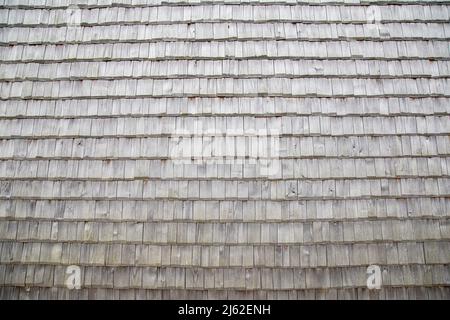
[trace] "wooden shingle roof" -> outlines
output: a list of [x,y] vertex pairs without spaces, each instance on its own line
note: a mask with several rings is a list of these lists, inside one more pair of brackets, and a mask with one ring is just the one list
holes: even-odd
[[[448,1],[395,0],[332,1],[258,0],[186,1],[182,0],[0,0],[0,299],[323,299],[450,299],[450,5]],[[249,160],[262,141],[275,138],[277,151],[271,167],[264,167],[264,156]],[[382,283],[380,290],[367,288],[367,268],[372,264],[381,267]],[[67,288],[67,267],[80,267],[81,288]]]

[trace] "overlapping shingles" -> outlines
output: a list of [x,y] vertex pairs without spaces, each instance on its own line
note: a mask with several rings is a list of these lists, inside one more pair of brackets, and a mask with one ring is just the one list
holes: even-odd
[[421,58],[437,60],[446,60],[449,55],[449,48],[446,41],[428,40],[406,41],[366,41],[362,39],[355,41],[336,40],[328,41],[301,41],[293,39],[293,40],[215,41],[205,41],[201,42],[189,41],[129,43],[125,42],[121,43],[110,42],[102,44],[69,44],[29,46],[24,45],[6,46],[0,46],[0,52],[4,62],[61,62],[65,61],[120,60],[132,61],[137,60],[156,60],[193,59],[198,60],[249,59],[282,59],[286,58],[299,60],[312,59],[367,59],[388,60],[403,59],[407,60]]
[[[45,179],[56,180],[63,179],[74,180],[78,179],[83,180],[89,179],[97,181],[143,179],[150,178],[168,180],[185,178],[182,165],[176,164],[163,160],[102,160],[44,160],[28,159],[23,161],[13,160],[0,160],[0,179]],[[396,157],[367,158],[361,157],[357,159],[347,158],[341,154],[340,158],[296,159],[281,159],[282,171],[280,176],[267,177],[271,180],[283,179],[343,179],[348,178],[365,179],[369,178],[376,179],[423,177],[445,177],[449,175],[448,166],[450,161],[443,157],[416,157],[412,158]],[[210,170],[201,171],[189,178],[204,180],[200,183],[212,183],[207,180],[217,178],[217,171],[216,166],[210,165],[205,168]],[[258,178],[255,173],[251,172],[251,165],[232,166],[235,171],[240,170],[241,174],[237,177],[247,181]],[[112,165],[112,174],[105,179],[104,175]],[[225,179],[232,179],[231,175],[221,177]],[[200,193],[207,193],[209,189],[206,189]]]
[[[385,298],[449,298],[449,212],[450,182],[448,109],[449,11],[445,2],[371,1],[360,3],[347,2],[249,1],[186,2],[137,1],[29,2],[23,0],[0,2],[0,67],[0,283],[1,298],[123,298],[231,298]],[[276,129],[280,137],[279,172],[265,177],[247,159],[242,144],[260,141],[244,134],[246,130]],[[210,129],[196,144],[207,153],[199,155],[220,159],[221,135],[232,133],[226,143],[236,151],[233,163],[197,163],[188,157],[181,164],[171,159],[171,147],[191,136],[190,128]],[[383,289],[375,292],[366,288],[366,267],[372,263],[382,266]],[[70,290],[65,287],[65,271],[68,264],[82,267],[82,290]],[[66,28],[64,18],[70,3],[81,15],[77,25]]]
[[350,78],[354,77],[383,79],[388,78],[398,79],[423,77],[430,78],[445,78],[450,74],[449,61],[425,61],[421,60],[389,61],[377,61],[299,60],[289,60],[239,60],[209,61],[203,60],[197,61],[187,60],[165,61],[136,61],[132,63],[131,69],[128,61],[108,62],[80,62],[49,64],[28,63],[20,64],[5,64],[1,65],[3,79],[11,81],[62,80],[107,79],[142,79],[146,78],[157,79],[190,78],[223,78],[224,76],[232,78],[307,78],[311,77],[336,78]]
[[[62,0],[49,3],[45,0],[41,0],[37,1],[31,5],[27,0],[15,0],[9,1],[3,0],[2,4],[6,7],[19,8],[25,8],[29,7],[36,8],[66,8],[71,5],[78,5],[79,7],[96,8],[112,6],[119,7],[148,7],[166,5],[174,6],[187,4],[186,0],[169,0],[165,1],[157,0],[91,0]],[[417,0],[413,1],[409,0],[398,0],[394,1],[376,0],[367,0],[359,1],[351,0],[313,1],[291,0],[284,0],[269,2],[262,0],[219,0],[213,2],[216,4],[250,4],[258,6],[270,4],[295,5],[299,4],[304,5],[319,6],[340,4],[341,5],[350,5],[361,4],[365,5],[370,4],[401,4],[405,5],[418,4],[446,4],[446,2],[441,0]],[[193,5],[211,4],[211,1],[196,1]],[[229,13],[233,12],[229,9]]]
[[[80,24],[85,26],[96,25],[164,24],[202,22],[284,22],[289,21],[307,23],[340,23],[344,22],[367,23],[367,7],[355,5],[351,6],[344,6],[328,5],[325,9],[320,6],[303,6],[263,4],[257,6],[251,5],[200,4],[200,9],[194,3],[188,6],[169,7],[165,6],[153,7],[99,7],[93,10],[89,9],[81,9],[80,16]],[[413,5],[396,7],[390,6],[378,6],[379,14],[378,20],[383,23],[399,21],[406,22],[429,21],[449,21],[448,8],[443,5]],[[50,11],[41,9],[32,9],[24,7],[21,9],[4,9],[0,11],[0,24],[10,27],[15,26],[30,26],[65,25],[64,19],[67,12],[63,9],[55,9],[51,11],[54,16],[50,20]]]
[[[448,40],[450,31],[441,23],[428,23],[425,30],[420,23],[385,23],[380,30],[371,28],[367,23],[356,28],[353,24],[314,24],[276,23],[255,24],[254,23],[228,23],[205,23],[160,25],[110,26],[80,27],[81,31],[69,33],[67,27],[26,27],[4,28],[0,38],[0,45],[7,45],[8,43],[27,44],[103,43],[108,41],[145,43],[149,42],[182,40],[187,41],[197,41],[252,40],[314,40],[318,41],[333,40],[337,38],[344,38],[350,40],[359,40],[363,39],[378,40],[381,34],[385,40]],[[404,30],[412,29],[416,32],[404,34]],[[214,32],[216,30],[229,30],[225,33]]]

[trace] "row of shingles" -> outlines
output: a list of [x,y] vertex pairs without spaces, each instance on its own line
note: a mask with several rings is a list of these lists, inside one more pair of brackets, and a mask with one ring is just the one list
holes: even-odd
[[216,268],[220,267],[245,268],[257,267],[302,268],[328,267],[335,268],[365,266],[373,263],[387,265],[394,268],[398,265],[423,265],[448,264],[450,257],[447,249],[450,242],[444,241],[429,240],[423,243],[414,241],[404,242],[368,243],[313,245],[290,245],[286,244],[270,245],[231,245],[227,244],[213,245],[177,245],[163,244],[141,245],[113,243],[91,244],[87,243],[24,242],[2,242],[2,264],[29,264],[52,265],[62,264],[66,266],[71,264],[91,266],[161,266]]
[[[1,182],[2,191],[0,196],[2,200],[34,200],[38,199],[53,200],[110,200],[114,199],[147,200],[256,200],[290,201],[322,199],[326,200],[339,199],[366,199],[375,198],[402,199],[422,197],[449,197],[448,183],[449,179],[445,177],[435,178],[370,179],[366,181],[357,179],[331,180],[294,180],[263,182],[259,180],[253,181],[228,180],[211,183],[195,180],[177,180],[163,181],[159,180],[150,182],[138,180],[130,181],[121,181],[47,180],[43,181],[39,180],[7,180]],[[209,186],[216,186],[218,191],[205,190]]]
[[[57,138],[44,138],[36,139],[32,137],[20,139],[16,135],[0,141],[2,151],[1,160],[105,160],[101,162],[87,162],[80,168],[90,171],[93,166],[106,172],[113,168],[119,170],[116,177],[129,178],[133,177],[142,178],[147,174],[153,178],[177,177],[182,173],[191,179],[200,178],[208,178],[216,172],[218,178],[258,178],[250,161],[230,163],[217,158],[212,158],[211,153],[204,157],[204,164],[191,159],[169,158],[170,153],[149,149],[161,147],[168,148],[169,140],[168,136],[157,138],[117,138],[113,137]],[[446,172],[444,159],[439,160],[435,158],[446,158],[450,152],[447,136],[421,133],[408,135],[371,136],[367,137],[351,135],[341,136],[315,136],[281,137],[277,140],[281,148],[277,158],[282,168],[274,174],[274,179],[285,178],[320,177],[311,173],[308,168],[316,169],[318,165],[306,160],[319,159],[320,167],[326,177],[333,175],[329,171],[332,165],[338,168],[345,163],[351,168],[362,165],[361,160],[366,160],[367,167],[364,172],[370,177],[389,177],[395,172],[403,174],[409,170],[421,176],[425,175],[427,169],[425,163],[420,167],[424,170],[419,173],[417,166],[408,169],[404,167],[391,168],[386,165],[395,161],[402,165],[404,160],[389,160],[393,158],[403,159],[410,158],[418,158],[412,162],[420,166],[423,157],[429,157],[428,166],[429,172]],[[39,166],[40,175],[51,175],[46,167]],[[6,171],[13,170],[12,162],[4,163]],[[52,163],[56,176],[60,173],[57,162]],[[307,167],[303,168],[293,167],[296,163],[306,163]],[[77,172],[78,168],[73,162],[69,162],[70,167]],[[199,170],[192,171],[191,164],[200,165]],[[125,174],[123,166],[125,160],[136,160],[125,163],[128,170]],[[333,172],[338,177],[346,177],[343,173]],[[359,159],[356,163],[348,162],[349,158]],[[333,164],[327,161],[336,159],[343,159]],[[40,164],[45,166],[46,162],[36,162],[35,165]],[[359,174],[350,173],[350,175],[358,178]],[[152,170],[162,170],[161,175]],[[11,177],[12,171],[4,176]],[[218,168],[219,163],[224,168]],[[128,145],[128,149],[121,149]],[[20,166],[20,162],[15,166]]]
[[[249,270],[242,268],[214,268],[148,267],[90,267],[86,266],[82,268],[86,276],[82,287],[115,287],[119,289],[130,288],[141,288],[152,289],[161,288],[210,289],[246,289],[250,290],[261,289],[320,289],[350,287],[364,287],[365,280],[365,267],[337,268],[285,268],[281,269],[267,268],[256,268]],[[427,285],[444,286],[448,285],[448,269],[446,265],[425,266],[421,265],[412,265],[408,266],[382,266],[386,270],[384,286],[420,286]],[[6,265],[1,268],[6,270],[5,285],[15,285],[24,286],[32,284],[39,287],[64,286],[60,276],[64,276],[65,266],[38,265],[34,266],[26,265]],[[55,271],[55,279],[46,279],[40,282],[38,277]],[[90,275],[95,272],[100,272],[104,275],[94,274],[93,283]],[[247,280],[242,279],[245,273],[249,274]],[[269,278],[275,276],[274,284]],[[114,279],[109,275],[114,272]],[[282,279],[275,279],[282,274]],[[188,279],[197,276],[196,280]],[[262,276],[264,281],[259,281]],[[204,275],[210,278],[204,279]],[[178,282],[174,276],[178,276]],[[414,280],[410,278],[416,276]],[[214,284],[215,279],[218,283]],[[322,279],[314,278],[316,276]],[[423,275],[425,271],[427,275]]]
[[261,79],[209,78],[177,79],[99,80],[55,81],[37,81],[3,82],[0,88],[0,96],[2,100],[15,99],[58,99],[121,98],[129,96],[142,98],[147,97],[225,97],[229,96],[240,97],[256,97],[260,96],[279,97],[388,97],[449,97],[450,87],[450,79],[429,79],[425,78],[405,79],[363,79],[359,78],[329,79],[318,77],[311,78],[265,78]]
[[[413,242],[407,243],[361,244],[347,245],[311,245],[243,246],[191,246],[112,244],[47,243],[43,242],[24,243],[16,242],[3,242],[0,246],[3,250],[1,266],[8,266],[14,268],[25,265],[31,266],[35,265],[51,267],[60,266],[66,268],[70,265],[89,267],[101,266],[111,268],[134,266],[138,269],[147,268],[179,268],[185,270],[235,269],[242,270],[253,268],[260,268],[286,270],[301,270],[319,268],[326,268],[331,271],[364,268],[372,264],[385,266],[392,271],[400,267],[437,269],[435,285],[448,285],[448,274],[442,274],[442,265],[448,270],[449,263],[448,250],[449,241],[443,241],[437,242],[429,240],[424,243]],[[161,260],[161,256],[149,256],[157,253],[165,255]],[[418,278],[416,285],[424,284]],[[370,256],[374,252],[379,256]],[[344,254],[338,258],[337,253]],[[22,250],[23,253],[12,253]],[[61,249],[67,253],[61,254]],[[279,262],[275,259],[285,259]]]
[[[364,245],[358,244],[346,246],[344,251],[334,249],[345,247],[339,244],[327,246],[322,245],[270,246],[252,246],[232,247],[224,245],[219,246],[195,246],[147,245],[98,244],[94,245],[73,243],[69,244],[39,243],[4,242],[1,246],[3,249],[1,266],[9,266],[13,268],[23,265],[35,265],[52,267],[60,265],[66,268],[70,265],[75,265],[87,267],[104,266],[111,268],[134,266],[139,269],[153,267],[163,268],[168,267],[188,270],[197,269],[203,270],[224,268],[243,270],[251,268],[266,268],[286,270],[294,270],[321,268],[327,268],[331,270],[366,268],[370,264],[384,265],[392,270],[400,267],[423,268],[436,268],[441,276],[436,275],[436,285],[448,285],[448,275],[442,275],[442,266],[449,267],[448,247],[449,241],[434,242],[429,240],[425,244],[416,242],[397,244],[398,243]],[[367,252],[367,248],[374,248],[379,252],[388,251],[383,258],[367,256],[374,250]],[[161,257],[148,257],[149,252],[153,253],[157,252],[167,255],[162,260]],[[348,255],[338,258],[329,255],[339,253]],[[411,254],[420,253],[422,249],[426,253],[410,258]],[[24,250],[23,254],[11,253],[11,250]],[[220,258],[208,256],[208,254],[220,254]],[[57,250],[65,250],[65,254],[61,255]],[[277,258],[286,260],[282,262],[275,262]],[[418,279],[417,285],[424,284]],[[40,258],[32,257],[40,254]],[[133,250],[137,250],[136,257]],[[301,256],[298,262],[299,251]]]
[[[187,22],[191,23],[202,22],[250,22],[258,23],[269,22],[336,23],[351,23],[422,22],[449,22],[449,15],[448,6],[441,5],[383,6],[377,6],[377,22],[370,16],[372,8],[361,6],[335,6],[331,5],[324,7],[298,5],[300,6],[287,6],[282,4],[274,5],[262,5],[258,6],[242,5],[207,4],[199,6],[186,6],[168,7],[164,6],[152,7],[106,7],[94,9],[79,9],[78,24],[86,26],[104,25],[157,24],[170,24]],[[12,27],[31,26],[62,26],[67,25],[68,14],[67,9],[40,9],[29,8],[25,9],[0,9],[0,26]]]
[[[258,290],[337,289],[348,288],[366,288],[366,267],[324,268],[254,268],[250,269],[242,268],[210,268],[144,267],[91,267],[83,266],[82,271],[83,277],[82,288],[147,289],[210,289],[221,290],[225,289]],[[448,287],[449,270],[447,265],[411,265],[407,266],[383,266],[383,287],[421,287],[425,286]],[[39,265],[1,265],[5,286],[65,288],[65,266]]]
[[300,41],[294,40],[286,41],[282,40],[230,41],[205,41],[201,42],[189,41],[130,43],[121,43],[113,42],[98,44],[68,44],[52,45],[48,44],[36,45],[24,45],[0,46],[0,53],[1,61],[9,63],[18,62],[35,62],[42,63],[72,61],[124,61],[147,60],[214,60],[233,59],[237,60],[272,59],[284,59],[305,60],[318,59],[322,60],[337,59],[374,59],[378,60],[421,59],[448,60],[450,56],[448,42],[428,40],[418,41],[372,41],[362,40],[354,41],[333,39],[333,41]]
[[0,87],[2,100],[41,99],[49,100],[60,99],[120,98],[130,96],[142,98],[151,97],[226,97],[230,96],[241,97],[259,97],[263,96],[276,97],[319,97],[323,98],[336,97],[344,98],[349,97],[413,97],[420,98],[433,96],[438,97],[448,97],[450,90],[450,79],[444,79],[368,79],[328,79],[318,78],[296,79],[281,78],[255,79],[234,79],[230,78],[214,79],[202,79],[136,80],[85,80],[75,81],[3,82]]
[[108,62],[90,62],[52,63],[42,64],[36,63],[0,64],[0,78],[4,81],[32,81],[102,79],[116,80],[123,79],[219,78],[225,77],[238,78],[306,78],[310,77],[337,78],[397,78],[448,78],[450,74],[450,61],[409,60],[384,61],[366,60],[268,60],[221,60],[217,61],[193,60],[167,61],[133,61],[130,66],[130,61]]
[[[198,179],[206,188],[216,186],[210,179],[217,180],[239,179],[252,181],[256,179],[275,180],[299,179],[303,180],[318,179],[370,179],[442,177],[450,176],[450,158],[448,154],[446,157],[382,158],[371,159],[365,158],[333,158],[329,159],[323,158],[301,159],[279,159],[281,168],[278,174],[265,177],[259,176],[257,170],[250,164],[241,166],[241,170],[234,169],[235,165],[231,165],[231,171],[225,172],[223,176],[218,175],[219,171],[215,165],[206,166],[204,171],[197,171],[194,177],[184,175],[184,165],[176,161],[152,160],[59,160],[28,159],[23,161],[13,160],[0,160],[0,179],[35,180],[58,180],[62,179],[77,180],[117,181],[146,179],[177,180],[183,179],[192,180]],[[220,161],[209,160],[219,165]],[[105,173],[111,172],[106,178]],[[231,172],[237,174],[232,176]],[[257,164],[256,159],[253,164]]]
[[214,115],[218,117],[223,116],[250,116],[262,118],[269,118],[275,116],[389,116],[448,115],[449,111],[450,98],[348,98],[344,99],[336,98],[282,98],[278,97],[238,98],[229,97],[223,98],[159,98],[133,99],[96,99],[67,101],[63,100],[38,100],[0,101],[0,119],[39,118],[98,118],[127,117],[178,116],[205,116]]
[[[445,198],[416,197],[401,199],[337,200],[314,200],[285,202],[245,200],[236,201],[188,200],[142,200],[138,201],[128,200],[108,200],[104,201],[72,200],[68,201],[56,200],[4,200],[0,202],[2,220],[14,221],[8,224],[8,233],[12,233],[10,238],[15,237],[14,220],[30,222],[29,229],[33,226],[38,227],[38,221],[48,228],[49,221],[56,223],[54,231],[57,231],[58,222],[70,221],[99,222],[122,222],[131,227],[139,226],[130,223],[159,222],[195,222],[204,227],[203,223],[245,222],[248,231],[252,228],[261,229],[260,224],[268,221],[277,222],[293,222],[302,223],[305,230],[304,234],[308,234],[312,222],[323,222],[323,230],[331,230],[329,238],[345,239],[354,239],[353,229],[348,229],[344,237],[340,228],[344,226],[352,227],[351,222],[359,226],[364,225],[365,221],[379,218],[383,223],[389,239],[402,239],[402,234],[394,235],[389,227],[392,220],[392,227],[408,224],[407,220],[425,219],[431,224],[439,220],[442,235],[448,237],[448,226],[445,220],[448,216],[450,199]],[[17,233],[26,231],[27,224],[20,224],[23,229],[17,231]],[[116,224],[105,224],[109,226],[121,227]],[[372,234],[380,233],[376,229]],[[420,228],[427,228],[429,223]],[[361,234],[356,239],[363,238]],[[123,233],[120,239],[125,238]],[[320,238],[326,238],[323,234]]]
[[216,300],[224,300],[228,299],[233,300],[267,300],[279,299],[286,300],[290,299],[297,300],[331,299],[336,300],[374,299],[379,300],[412,299],[410,300],[437,299],[447,299],[450,294],[450,289],[446,287],[394,287],[384,288],[380,290],[372,290],[364,288],[301,290],[207,290],[166,289],[164,290],[126,289],[116,289],[94,288],[75,290],[71,290],[63,288],[27,288],[6,286],[0,288],[0,298],[3,300],[18,299],[25,300],[32,299],[51,300],[55,299],[64,300],[86,300],[84,299],[97,300],[112,299],[117,300],[121,299],[130,300],[160,300],[164,299],[185,300],[201,300],[205,299]]
[[[195,6],[202,6],[206,4],[229,4],[241,5],[246,4],[258,6],[271,4],[288,5],[292,6],[297,5],[305,5],[322,7],[332,5],[339,5],[354,6],[355,3],[365,5],[384,5],[391,4],[408,6],[413,5],[447,4],[447,1],[439,0],[397,0],[393,1],[377,0],[363,0],[358,2],[345,0],[333,0],[329,1],[325,0],[314,0],[310,1],[304,0],[287,0],[283,1],[267,0],[215,0],[199,1],[190,3],[185,0],[79,0],[74,3],[81,8],[125,7],[134,8],[158,6],[184,6],[188,5]],[[61,0],[54,2],[49,2],[45,0],[39,0],[31,2],[26,0],[1,0],[0,6],[7,8],[46,8],[50,9],[61,8],[67,8],[74,4],[72,0]]]
[[222,267],[239,268],[263,267],[286,268],[309,268],[322,267],[339,268],[365,266],[372,264],[382,264],[391,266],[404,265],[424,265],[449,264],[448,240],[441,240],[429,239],[424,242],[410,241],[398,242],[390,240],[385,242],[342,244],[281,244],[260,245],[248,244],[244,245],[216,244],[202,245],[164,244],[102,243],[15,241],[2,240],[1,244],[2,252],[1,258],[2,264],[74,265],[97,266],[159,266],[215,268]]
[[[159,142],[161,150],[151,152],[153,156],[168,157],[172,140],[182,137],[189,138],[215,137],[238,138],[262,136],[272,134],[278,138],[291,137],[305,138],[320,137],[385,136],[430,136],[447,135],[450,131],[450,126],[447,115],[413,116],[371,116],[367,117],[357,116],[282,116],[274,117],[228,116],[192,117],[187,114],[180,118],[174,117],[164,117],[92,118],[54,119],[6,119],[0,120],[0,135],[3,139],[64,138],[125,138],[130,137],[136,139],[135,152],[142,152],[138,138],[160,138]],[[305,154],[312,154],[313,146],[309,146]],[[445,149],[435,145],[436,149]]]
[[41,199],[50,200],[54,199],[65,200],[110,200],[114,199],[123,200],[153,200],[250,200],[249,194],[256,194],[252,199],[286,201],[309,200],[322,199],[326,200],[339,199],[390,199],[418,197],[450,197],[449,180],[446,176],[438,178],[409,178],[387,179],[373,179],[361,180],[357,179],[335,180],[292,180],[264,182],[259,180],[251,181],[230,180],[216,183],[217,187],[224,193],[220,194],[216,191],[206,190],[207,183],[203,184],[204,188],[200,189],[201,182],[195,180],[147,181],[140,180],[128,181],[99,181],[61,180],[55,181],[47,180],[43,181],[27,180],[1,181],[0,200],[17,199],[32,200]]
[[122,42],[146,43],[150,42],[187,41],[202,42],[207,41],[248,40],[285,40],[328,41],[343,38],[349,40],[372,40],[376,41],[385,40],[433,40],[448,41],[450,37],[449,23],[385,23],[382,28],[375,28],[369,24],[358,25],[344,24],[328,24],[272,23],[259,24],[234,22],[236,23],[207,23],[159,25],[100,26],[71,28],[65,27],[44,28],[40,27],[26,27],[4,28],[0,36],[0,45],[19,44],[66,44]]
[[265,222],[220,221],[205,221],[203,217],[197,217],[197,221],[127,222],[109,222],[50,220],[18,220],[0,221],[0,230],[2,230],[2,240],[13,241],[45,241],[70,243],[85,242],[95,243],[154,244],[160,245],[169,244],[177,245],[190,244],[205,245],[209,244],[216,245],[223,244],[245,246],[250,245],[281,244],[292,245],[297,243],[306,244],[340,244],[365,243],[385,241],[416,241],[450,239],[449,222],[445,216],[425,219],[421,217],[415,217],[404,220],[395,218],[385,219],[381,217],[374,221],[361,219],[349,221],[334,219],[330,221],[303,221],[299,222],[285,221],[281,222],[281,216],[268,214]]

